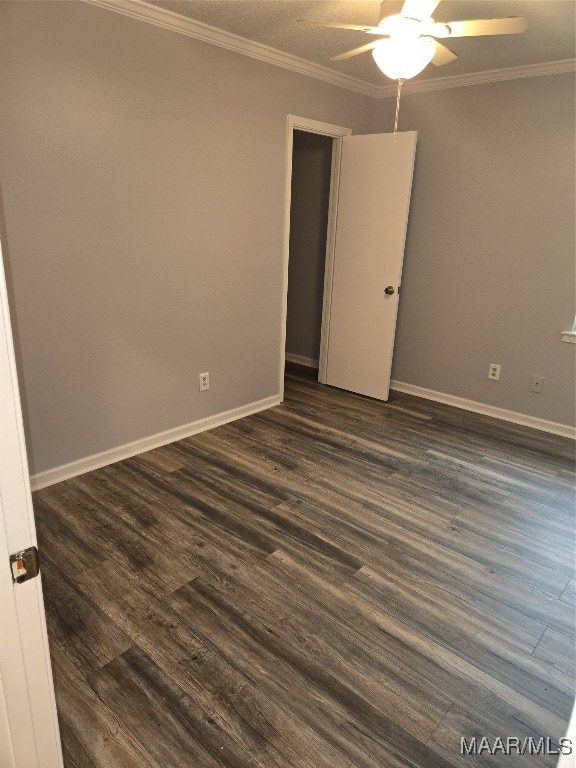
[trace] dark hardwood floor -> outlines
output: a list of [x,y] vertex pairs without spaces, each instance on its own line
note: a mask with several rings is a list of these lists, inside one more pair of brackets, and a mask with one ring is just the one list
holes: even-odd
[[[297,370],[287,377],[286,401],[281,406],[55,485],[34,494],[49,633],[66,768],[247,768],[400,768],[555,766],[574,698],[575,581],[574,576],[574,444],[570,441],[394,392],[386,404],[320,385]],[[492,753],[497,737],[532,738],[524,755]],[[465,753],[485,735],[491,744],[478,756]]]

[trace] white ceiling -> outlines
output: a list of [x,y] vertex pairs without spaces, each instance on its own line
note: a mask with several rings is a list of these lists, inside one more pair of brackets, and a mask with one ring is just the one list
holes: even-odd
[[[306,27],[298,24],[298,19],[313,19],[325,21],[338,21],[372,25],[379,21],[380,0],[145,0],[147,4],[259,43],[377,86],[392,84],[377,68],[370,54],[366,53],[343,62],[331,62],[331,57],[371,41],[364,32]],[[448,46],[461,58],[443,67],[428,66],[414,81],[423,80],[572,59],[576,57],[576,0],[443,0],[434,13],[435,20],[442,21],[522,15],[528,17],[528,31],[520,35],[455,39],[447,41]]]

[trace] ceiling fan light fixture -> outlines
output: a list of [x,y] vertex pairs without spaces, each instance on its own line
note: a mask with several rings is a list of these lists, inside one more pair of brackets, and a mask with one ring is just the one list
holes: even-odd
[[388,77],[395,80],[412,78],[421,72],[431,61],[436,51],[436,42],[430,37],[421,37],[409,39],[403,37],[379,40],[371,53],[380,70]]

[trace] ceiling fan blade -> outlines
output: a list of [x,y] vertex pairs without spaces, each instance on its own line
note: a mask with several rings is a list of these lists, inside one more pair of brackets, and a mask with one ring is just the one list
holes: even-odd
[[458,58],[458,56],[445,46],[437,41],[435,41],[436,49],[435,53],[431,61],[432,64],[439,66],[450,63]]
[[445,25],[449,28],[450,32],[449,37],[478,36],[489,35],[517,34],[526,31],[528,24],[528,20],[524,17],[514,17],[478,20],[454,21],[446,22]]
[[357,30],[372,34],[382,34],[382,32],[379,28],[366,25],[351,24],[336,22],[330,22],[301,19],[297,22],[302,25],[326,28],[332,28],[350,30]]
[[439,4],[440,0],[405,0],[401,13],[402,15],[412,19],[416,19],[420,20],[430,18],[436,8]]
[[339,61],[347,59],[363,53],[368,51],[372,49],[377,45],[378,41],[374,41],[359,47],[346,52],[337,56],[331,58],[332,61]]
[[379,21],[386,17],[401,14],[404,3],[404,0],[383,0],[380,5]]

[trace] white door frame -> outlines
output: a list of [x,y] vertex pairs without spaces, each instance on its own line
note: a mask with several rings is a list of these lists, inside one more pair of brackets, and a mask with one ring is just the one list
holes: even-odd
[[9,554],[37,545],[16,368],[5,278],[0,244],[0,551],[0,607],[2,615],[2,627],[0,634],[0,762],[5,768],[61,768],[63,764],[46,629],[41,580],[40,575],[20,584],[13,584],[9,562]]
[[328,343],[332,279],[333,274],[334,247],[336,228],[336,220],[342,138],[351,134],[353,129],[321,122],[307,118],[288,114],[287,123],[284,229],[283,270],[281,324],[281,338],[279,384],[280,399],[284,400],[284,380],[288,282],[291,193],[293,148],[293,131],[297,130],[332,137],[333,144],[327,234],[321,337],[318,381],[325,383]]

